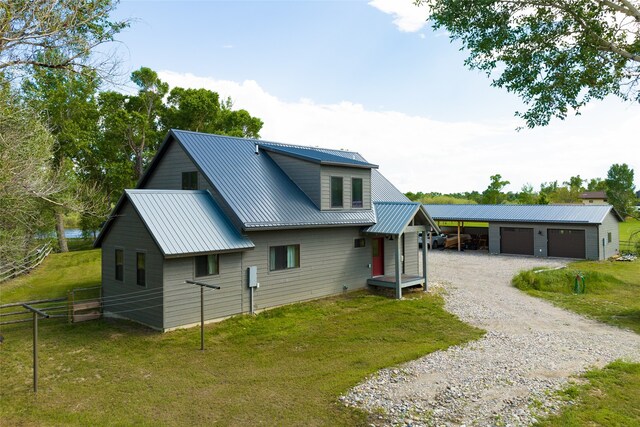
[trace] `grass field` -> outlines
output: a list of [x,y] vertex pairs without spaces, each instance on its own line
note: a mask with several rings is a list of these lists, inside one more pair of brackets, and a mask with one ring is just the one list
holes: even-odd
[[[630,262],[617,262],[607,261],[595,262],[583,261],[569,264],[568,269],[551,271],[535,274],[531,272],[522,272],[514,278],[514,285],[530,295],[546,299],[564,308],[616,326],[627,328],[640,334],[640,261]],[[628,363],[617,361],[604,368],[591,371],[582,376],[588,381],[581,385],[573,385],[561,393],[561,397],[575,403],[564,408],[560,414],[542,421],[537,425],[562,427],[569,426],[640,426],[640,364]],[[586,279],[586,293],[578,295],[572,293],[574,276],[580,271]]]
[[[341,296],[277,308],[255,316],[240,316],[206,327],[206,351],[199,351],[199,328],[161,334],[125,321],[103,320],[71,325],[59,320],[41,320],[40,325],[40,383],[37,398],[31,392],[31,324],[3,326],[1,332],[4,336],[0,354],[2,370],[0,377],[0,417],[2,425],[306,425],[362,425],[367,423],[367,415],[344,407],[337,400],[338,396],[373,372],[452,345],[479,338],[483,332],[463,323],[443,310],[443,301],[439,296],[417,292],[400,301],[362,291]],[[98,280],[100,255],[98,250],[52,255],[39,270],[2,288],[2,302],[62,295],[71,287],[92,285]]]

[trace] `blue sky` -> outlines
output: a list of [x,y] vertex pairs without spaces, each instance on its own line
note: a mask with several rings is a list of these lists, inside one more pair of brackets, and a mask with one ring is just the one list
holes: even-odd
[[538,187],[541,181],[566,180],[577,173],[586,178],[604,177],[610,164],[625,162],[636,170],[636,181],[640,182],[640,151],[639,144],[640,106],[612,99],[590,105],[581,116],[555,122],[545,129],[514,131],[520,122],[512,116],[515,110],[524,108],[516,97],[492,86],[484,74],[464,68],[465,53],[441,31],[435,33],[423,20],[424,11],[412,5],[412,0],[333,1],[124,1],[118,6],[115,18],[132,18],[132,26],[118,36],[124,73],[146,66],[155,70],[172,86],[209,88],[234,99],[236,108],[244,108],[265,121],[261,137],[281,142],[348,149],[361,152],[403,191],[460,191],[485,189],[492,174],[499,173],[513,184],[508,188],[517,192],[525,182]]

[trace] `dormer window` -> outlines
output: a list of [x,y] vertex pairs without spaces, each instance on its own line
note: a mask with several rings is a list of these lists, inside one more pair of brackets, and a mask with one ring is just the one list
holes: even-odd
[[343,177],[331,177],[331,208],[343,208]]
[[352,198],[352,208],[363,208],[363,178],[352,178],[352,186],[351,190]]
[[197,190],[198,188],[198,178],[197,173],[198,172],[195,171],[191,172],[183,172],[182,175],[182,190]]

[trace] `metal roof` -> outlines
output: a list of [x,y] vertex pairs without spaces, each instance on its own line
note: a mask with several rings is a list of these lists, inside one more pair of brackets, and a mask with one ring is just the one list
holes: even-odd
[[[246,229],[285,228],[344,225],[370,225],[376,222],[374,210],[320,211],[303,191],[286,175],[268,155],[255,153],[255,144],[268,144],[256,140],[175,130],[171,133],[215,188]],[[333,150],[317,150],[309,147],[309,151],[328,152]],[[356,158],[357,153],[344,152],[345,156],[352,155]],[[143,179],[139,185],[145,183]],[[166,143],[171,142],[169,137]]]
[[262,149],[302,159],[308,161],[321,164],[344,166],[363,168],[377,168],[378,166],[365,161],[356,153],[343,151],[344,155],[338,154],[334,151],[340,152],[340,150],[321,150],[311,147],[263,142],[258,142],[258,146]]
[[607,199],[607,196],[605,191],[587,191],[589,192],[584,192],[579,195],[579,198],[584,199]]
[[363,231],[369,233],[395,235],[400,235],[420,208],[420,204],[412,202],[378,202],[373,204],[376,211],[377,223]]
[[616,211],[609,205],[423,205],[434,220],[472,221],[485,222],[516,222],[594,224],[601,224],[611,210],[618,219],[622,220]]
[[440,232],[438,227],[433,220],[420,204],[416,202],[375,202],[374,206],[376,213],[378,222],[362,232],[366,233],[375,234],[398,235],[404,232],[405,228],[409,225],[414,217],[420,213],[434,229]]
[[219,252],[251,249],[255,246],[248,238],[241,235],[232,225],[217,205],[208,191],[164,190],[125,190],[126,195],[144,223],[163,254],[168,257],[186,254]]
[[377,170],[371,170],[371,184],[372,202],[411,202],[408,198],[390,182]]

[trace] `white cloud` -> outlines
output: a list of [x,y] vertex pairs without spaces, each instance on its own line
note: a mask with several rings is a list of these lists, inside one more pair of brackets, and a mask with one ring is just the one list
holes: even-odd
[[413,0],[371,0],[368,4],[381,11],[394,17],[393,22],[401,32],[417,32],[427,25],[428,10],[426,6],[416,6]]
[[360,104],[344,101],[331,104],[317,104],[309,99],[286,102],[267,92],[254,80],[237,82],[164,71],[159,73],[161,79],[172,86],[206,88],[233,99],[235,108],[243,108],[264,121],[261,137],[267,140],[302,145],[344,149],[360,152],[367,160],[380,166],[380,171],[402,191],[421,191],[458,192],[485,189],[489,182],[489,176],[498,173],[511,182],[509,190],[518,191],[524,183],[532,183],[537,190],[540,182],[557,180],[562,183],[578,173],[584,178],[604,177],[611,163],[628,163],[640,179],[640,149],[637,143],[637,125],[640,121],[640,110],[617,102],[594,104],[580,116],[554,122],[546,128],[517,132],[513,129],[520,123],[510,118],[488,122],[448,122],[392,111],[370,111]]

